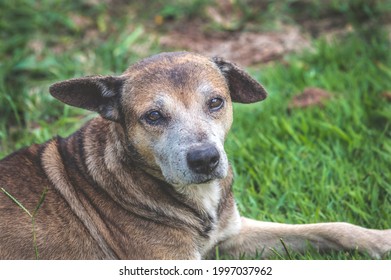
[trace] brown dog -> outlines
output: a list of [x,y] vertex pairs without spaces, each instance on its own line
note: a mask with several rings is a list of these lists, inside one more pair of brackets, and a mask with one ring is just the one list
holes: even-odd
[[[219,58],[210,59],[196,54],[182,52],[160,54],[144,60],[132,66],[121,76],[96,76],[74,79],[55,84],[49,89],[52,95],[67,104],[98,112],[101,116],[92,120],[66,140],[58,137],[41,145],[34,145],[13,154],[0,161],[0,185],[6,192],[0,194],[0,259],[31,259],[36,257],[34,246],[38,249],[39,257],[45,259],[202,259],[218,245],[221,252],[237,256],[241,254],[252,255],[262,251],[262,257],[269,257],[271,247],[281,251],[281,237],[291,249],[303,251],[309,242],[318,249],[358,250],[367,252],[377,258],[391,250],[391,230],[371,230],[344,223],[290,225],[253,221],[239,216],[231,190],[232,174],[223,146],[224,141],[232,122],[232,102],[249,103],[262,100],[267,96],[264,88],[235,65]],[[32,231],[32,220],[11,200],[12,195],[32,213],[46,188],[47,193],[34,219],[34,242]]]

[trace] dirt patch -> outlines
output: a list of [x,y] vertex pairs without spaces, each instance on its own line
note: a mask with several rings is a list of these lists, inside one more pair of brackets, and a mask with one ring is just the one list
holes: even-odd
[[391,91],[387,92],[382,93],[382,97],[388,102],[391,102]]
[[267,62],[281,58],[284,54],[301,50],[311,47],[310,40],[303,35],[297,27],[286,27],[279,31],[263,33],[249,32],[238,32],[234,33],[230,32],[217,34],[206,34],[193,26],[187,26],[180,30],[176,30],[164,35],[160,39],[160,43],[163,47],[173,49],[183,49],[200,53],[209,56],[220,56],[244,66]]
[[296,108],[303,108],[315,106],[322,106],[325,102],[327,100],[331,98],[332,96],[333,95],[329,92],[323,89],[312,87],[308,87],[310,88],[307,88],[301,93],[293,97],[289,105],[289,109]]

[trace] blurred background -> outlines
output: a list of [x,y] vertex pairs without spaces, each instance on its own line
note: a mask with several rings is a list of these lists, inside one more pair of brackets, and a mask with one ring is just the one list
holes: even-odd
[[[58,134],[65,137],[77,129],[95,114],[66,106],[55,100],[48,94],[48,87],[55,81],[95,74],[120,74],[130,65],[141,58],[163,51],[183,50],[194,51],[210,56],[219,55],[245,68],[266,87],[270,94],[267,100],[259,104],[235,105],[235,122],[226,146],[236,177],[234,188],[237,194],[239,210],[248,216],[265,220],[299,223],[342,220],[369,227],[391,228],[391,25],[391,0],[279,0],[227,0],[153,1],[95,0],[73,1],[45,0],[0,0],[0,157],[31,143],[41,143]],[[350,258],[353,256],[333,255],[329,258]]]

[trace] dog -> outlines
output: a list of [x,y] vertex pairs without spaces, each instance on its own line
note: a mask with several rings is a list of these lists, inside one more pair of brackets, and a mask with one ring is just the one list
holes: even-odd
[[[50,94],[66,104],[100,113],[68,138],[57,137],[41,145],[33,145],[9,155],[0,162],[0,235],[0,259],[7,259],[52,259],[202,259],[212,255],[217,245],[220,253],[235,257],[250,256],[270,257],[273,253],[271,248],[278,252],[284,252],[283,245],[300,252],[304,252],[309,244],[319,250],[357,250],[368,253],[372,258],[380,258],[391,250],[391,230],[368,229],[346,223],[329,223],[293,225],[256,221],[240,216],[231,189],[233,176],[224,148],[224,142],[233,120],[232,102],[251,103],[266,99],[267,93],[263,86],[236,65],[221,58],[210,58],[187,52],[161,53],[145,59],[129,67],[121,76],[89,76],[56,83],[50,87]],[[21,209],[22,204],[31,214],[35,208],[33,219]],[[19,205],[15,204],[12,198],[18,201]]]

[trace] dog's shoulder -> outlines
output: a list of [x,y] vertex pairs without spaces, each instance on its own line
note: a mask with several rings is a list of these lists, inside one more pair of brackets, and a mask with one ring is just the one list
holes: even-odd
[[10,154],[4,158],[0,160],[0,182],[4,182],[8,178],[21,178],[26,179],[25,174],[27,172],[29,176],[36,176],[34,172],[38,172],[38,175],[42,171],[40,168],[40,156],[44,147],[46,143],[44,144],[34,144],[28,147],[22,148]]

